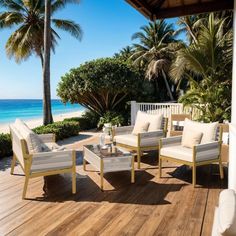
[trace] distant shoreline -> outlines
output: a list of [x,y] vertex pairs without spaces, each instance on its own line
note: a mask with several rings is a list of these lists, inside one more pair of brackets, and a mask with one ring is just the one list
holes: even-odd
[[[70,112],[59,114],[53,116],[54,121],[61,121],[65,119],[66,118],[77,117],[81,117],[84,111],[76,111],[74,112]],[[34,128],[43,125],[43,118],[36,118],[34,119],[27,119],[23,120],[30,128]],[[0,123],[0,133],[9,133],[9,124],[14,123],[12,122],[8,123]]]

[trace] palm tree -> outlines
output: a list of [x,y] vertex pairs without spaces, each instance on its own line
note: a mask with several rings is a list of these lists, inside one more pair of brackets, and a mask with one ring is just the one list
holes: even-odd
[[157,84],[157,79],[163,78],[169,96],[171,100],[174,100],[167,78],[169,69],[173,56],[173,51],[171,45],[176,42],[174,32],[173,26],[171,24],[167,24],[164,20],[158,20],[154,22],[150,22],[148,25],[140,27],[141,31],[136,33],[132,36],[132,40],[139,40],[139,43],[134,43],[134,49],[135,51],[131,57],[132,60],[134,60],[134,64],[142,66],[146,66],[146,77],[150,80],[155,80]]
[[232,58],[232,29],[225,31],[226,18],[215,18],[215,14],[211,13],[208,18],[206,24],[202,24],[197,39],[196,37],[197,42],[193,43],[189,46],[178,51],[176,60],[172,66],[171,73],[173,80],[178,81],[185,77],[189,82],[190,88],[180,100],[186,105],[193,104],[209,104],[206,106],[196,106],[203,111],[204,116],[211,120],[221,120],[225,112],[229,110],[230,102],[230,98]]
[[197,35],[199,34],[199,30],[204,21],[205,17],[204,19],[203,14],[199,14],[201,15],[194,15],[179,17],[177,24],[178,24],[180,28],[177,31],[176,29],[176,33],[182,33],[182,32],[186,34],[188,41],[191,45],[192,42],[197,42]]
[[120,58],[126,61],[129,59],[130,59],[130,58],[134,52],[134,50],[132,46],[127,46],[123,48],[117,53],[115,53],[114,57],[116,58]]
[[[0,5],[4,10],[4,12],[0,13],[0,29],[18,27],[11,35],[7,41],[6,46],[6,52],[9,58],[14,57],[17,63],[27,59],[34,54],[40,58],[43,69],[44,68],[43,72],[44,96],[43,94],[44,106],[44,125],[52,122],[51,108],[50,87],[50,49],[55,53],[55,47],[60,37],[58,33],[54,29],[54,27],[67,32],[77,39],[81,40],[82,36],[82,31],[80,25],[70,20],[59,19],[55,18],[51,19],[51,14],[54,15],[59,10],[65,7],[69,3],[79,3],[75,0],[46,0],[46,6],[43,0],[34,1],[30,0],[29,1],[15,0],[0,0]],[[44,43],[44,30],[48,33]],[[45,8],[47,13],[45,18]],[[53,27],[49,26],[52,22]]]

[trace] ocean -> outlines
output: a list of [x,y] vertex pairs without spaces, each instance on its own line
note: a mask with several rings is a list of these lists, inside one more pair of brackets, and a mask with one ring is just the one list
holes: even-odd
[[[0,99],[0,124],[9,123],[14,122],[16,118],[19,118],[25,120],[41,118],[43,114],[42,109],[42,100],[40,99]],[[82,106],[77,104],[73,105],[69,104],[64,104],[59,100],[53,99],[51,105],[52,103],[52,111],[53,115],[56,115],[71,112],[82,111],[85,109]]]

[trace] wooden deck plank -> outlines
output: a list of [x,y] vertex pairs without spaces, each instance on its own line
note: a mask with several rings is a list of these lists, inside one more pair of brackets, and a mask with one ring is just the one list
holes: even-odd
[[[167,162],[163,171],[164,178],[157,178],[158,170],[156,163],[156,155],[151,155],[142,159],[142,169],[136,172],[136,183],[130,184],[130,172],[110,173],[105,175],[104,182],[104,192],[99,189],[100,175],[87,165],[90,171],[84,172],[81,166],[77,166],[77,195],[71,196],[71,179],[70,175],[57,176],[48,178],[48,196],[43,196],[43,178],[30,179],[29,191],[27,192],[28,200],[21,200],[21,196],[24,177],[19,175],[11,176],[8,169],[0,172],[1,179],[0,184],[0,235],[7,235],[74,235],[171,235],[210,235],[214,209],[217,204],[219,192],[227,186],[227,181],[220,181],[217,170],[212,172],[207,166],[199,168],[197,178],[198,187],[194,189],[191,184],[191,170],[183,167],[177,167]],[[16,173],[20,173],[19,166],[16,166]]]

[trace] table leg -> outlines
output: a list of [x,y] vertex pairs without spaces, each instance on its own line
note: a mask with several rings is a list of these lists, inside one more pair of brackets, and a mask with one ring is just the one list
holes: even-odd
[[103,181],[104,167],[103,159],[101,159],[100,166],[101,169],[100,174],[100,182],[101,180],[100,185],[102,192],[103,190]]

